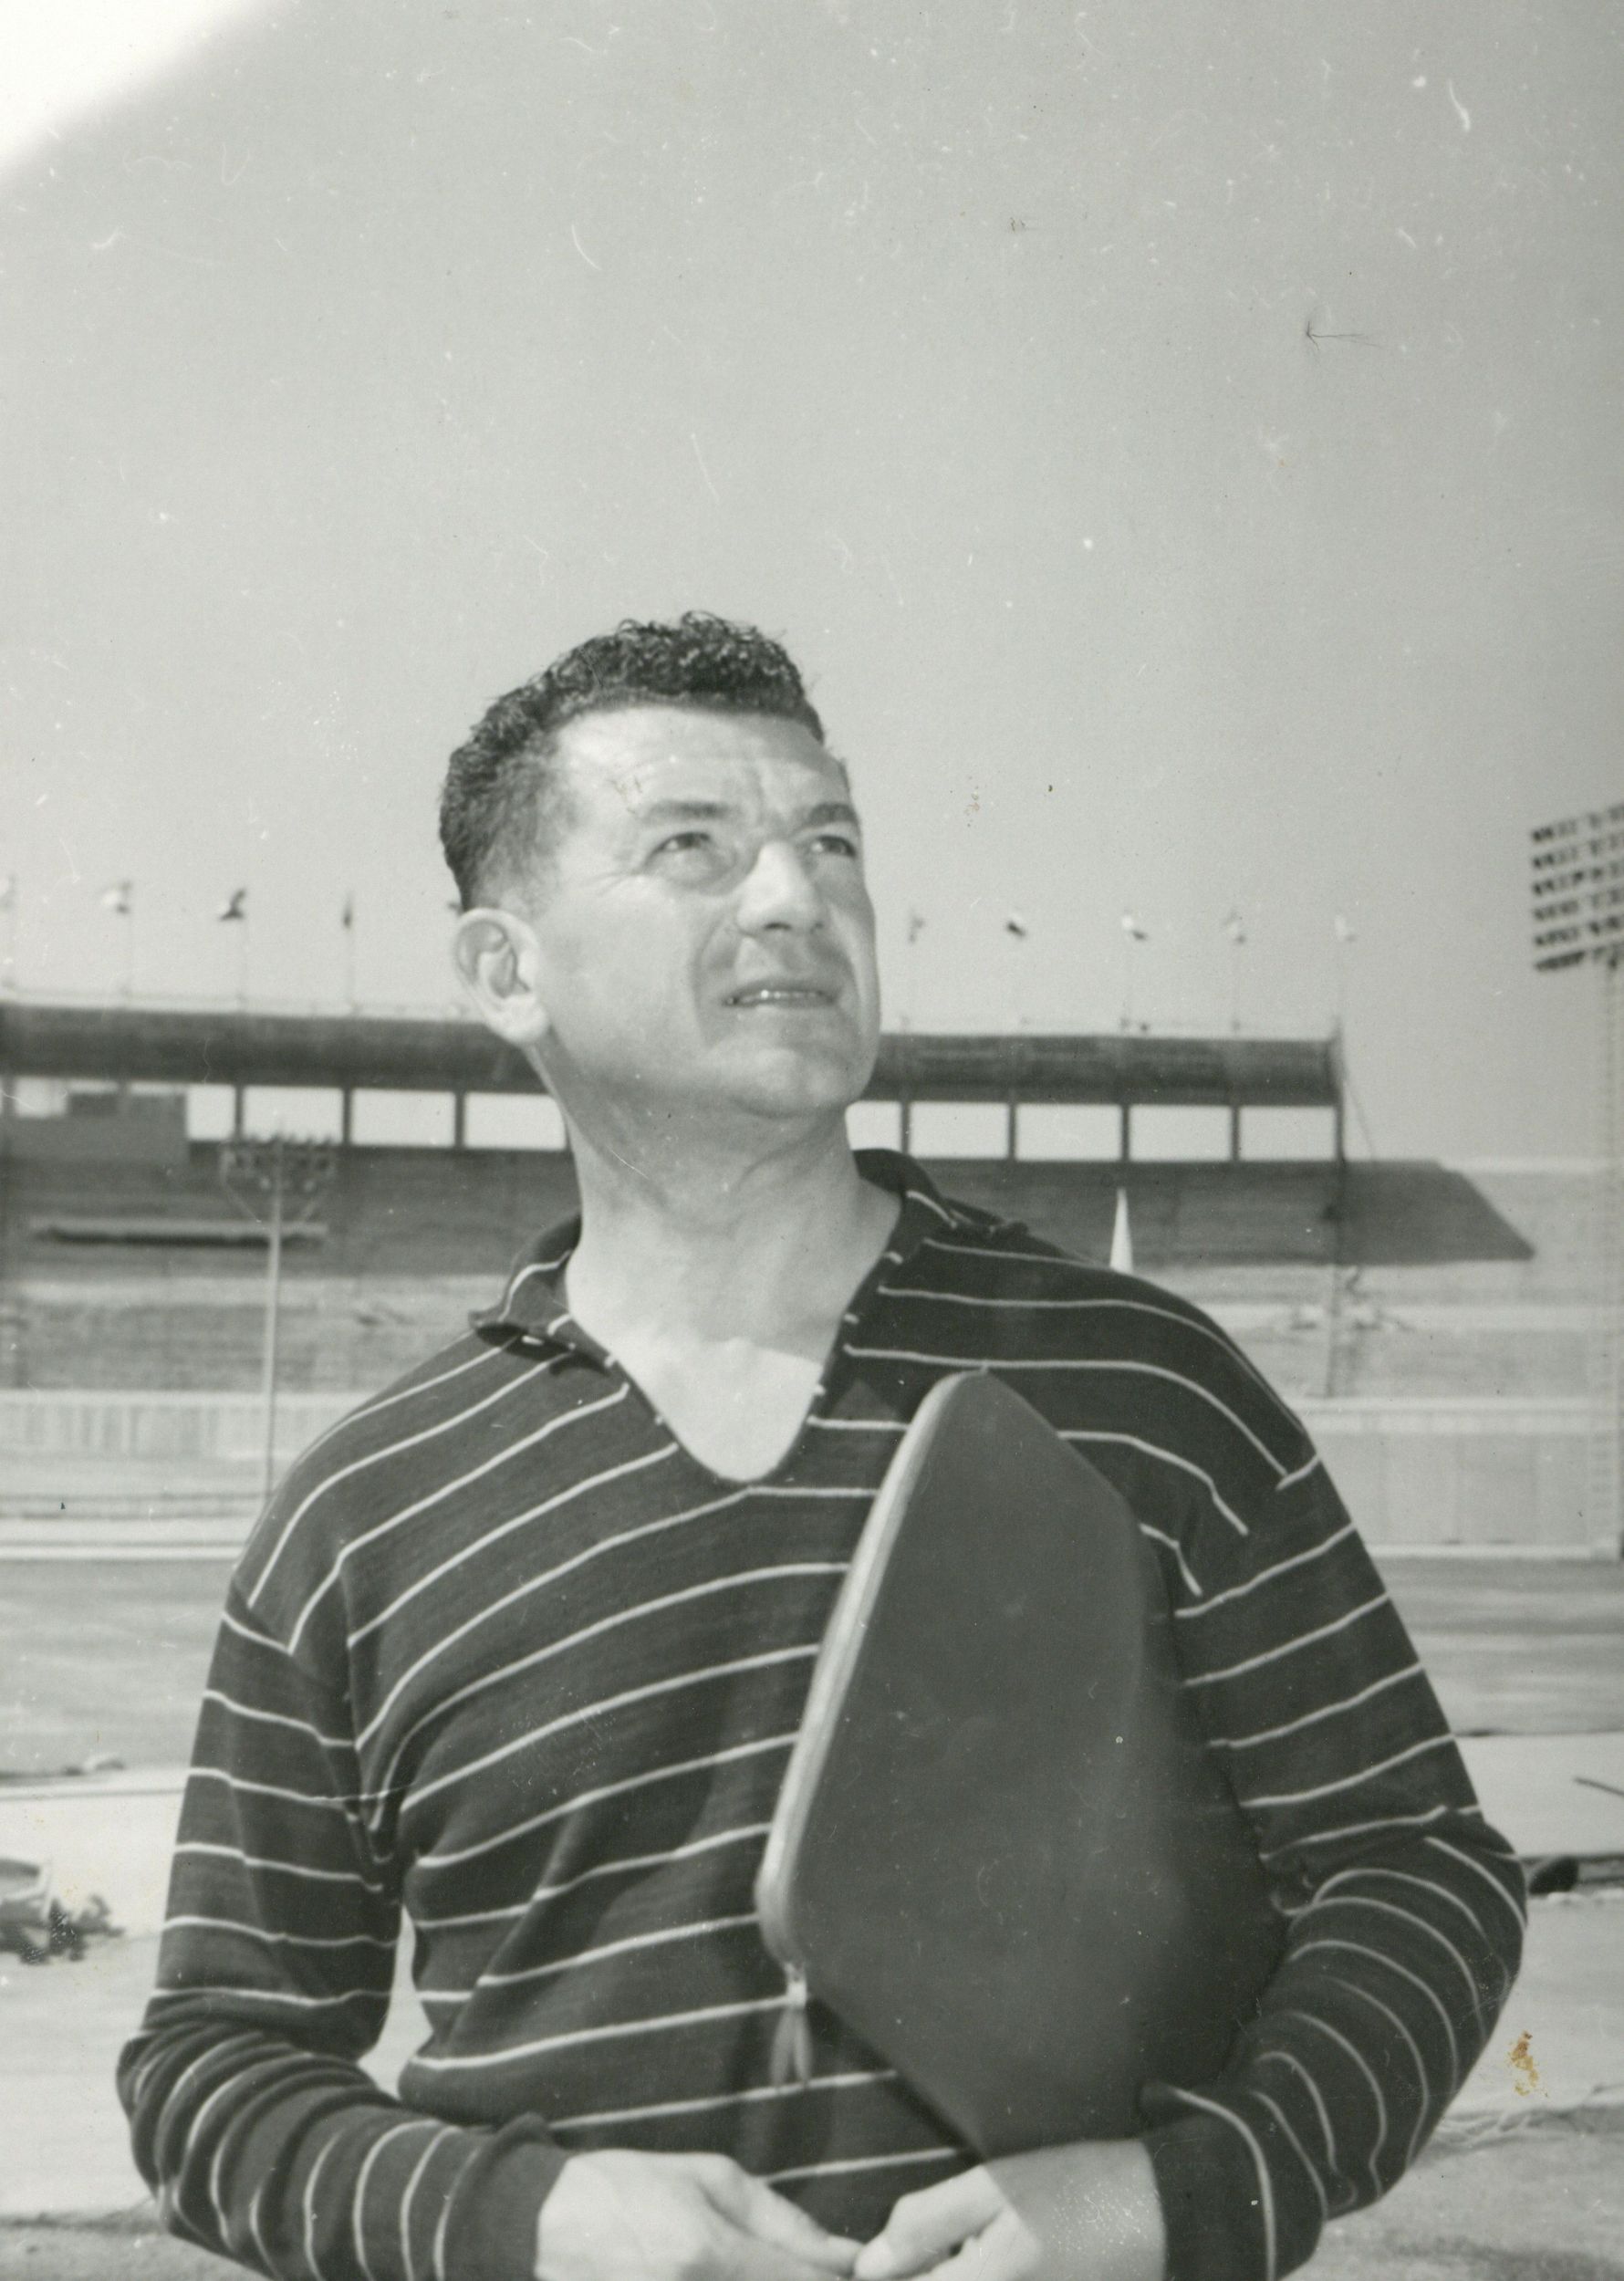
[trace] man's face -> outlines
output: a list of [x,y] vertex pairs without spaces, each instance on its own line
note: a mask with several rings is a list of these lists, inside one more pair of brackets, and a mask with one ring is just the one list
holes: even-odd
[[539,1053],[566,1105],[583,1110],[593,1095],[654,1115],[695,1108],[790,1119],[841,1109],[862,1094],[878,1048],[879,1006],[872,909],[865,884],[860,832],[845,773],[805,726],[776,718],[652,705],[586,715],[561,733],[557,759],[567,797],[558,838],[523,900],[539,950],[538,993],[548,1020]]

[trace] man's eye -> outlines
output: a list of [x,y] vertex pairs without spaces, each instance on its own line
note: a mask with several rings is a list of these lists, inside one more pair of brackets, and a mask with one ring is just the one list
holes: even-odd
[[682,853],[709,849],[713,844],[710,834],[701,829],[692,829],[670,835],[658,843],[654,850],[654,854]]
[[829,831],[817,834],[811,842],[812,846],[820,852],[831,852],[847,858],[857,859],[860,854],[859,845],[851,834],[839,831]]

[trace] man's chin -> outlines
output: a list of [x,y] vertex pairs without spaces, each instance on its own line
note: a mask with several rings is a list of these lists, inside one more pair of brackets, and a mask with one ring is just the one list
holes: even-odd
[[810,1118],[821,1115],[840,1115],[864,1094],[872,1070],[872,1057],[858,1057],[833,1050],[824,1053],[802,1049],[759,1053],[718,1072],[714,1097],[719,1109],[724,1101],[755,1115],[780,1118]]

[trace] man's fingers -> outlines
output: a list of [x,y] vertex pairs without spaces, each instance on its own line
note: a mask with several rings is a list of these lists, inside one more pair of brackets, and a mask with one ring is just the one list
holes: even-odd
[[976,2234],[943,2262],[932,2267],[919,2281],[1039,2281],[1041,2255],[1031,2234],[1007,2211],[995,2217],[984,2231]]
[[728,2212],[741,2227],[762,2242],[782,2249],[823,2271],[849,2275],[859,2245],[855,2241],[830,2234],[803,2210],[758,2179],[741,2172],[742,2190],[735,2207]]
[[901,2198],[894,2206],[883,2232],[861,2249],[853,2270],[857,2281],[900,2281],[900,2276],[922,2275],[983,2229],[1007,2205],[985,2168],[978,2168]]
[[[832,2235],[796,2205],[729,2160],[722,2157],[695,2167],[696,2179],[715,2210],[752,2241],[785,2254],[797,2274],[809,2265],[823,2273],[849,2274],[858,2247],[856,2242]],[[752,2263],[747,2268],[753,2276],[758,2268]]]

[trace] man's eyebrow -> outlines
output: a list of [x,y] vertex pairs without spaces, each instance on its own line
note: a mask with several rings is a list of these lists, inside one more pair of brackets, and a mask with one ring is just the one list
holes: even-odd
[[679,821],[701,821],[724,818],[738,812],[733,804],[710,799],[667,797],[633,809],[635,819],[640,826]]
[[[664,797],[635,809],[635,819],[640,827],[653,827],[672,823],[724,820],[741,812],[735,804],[703,798]],[[796,828],[811,828],[833,823],[845,823],[861,828],[856,809],[847,801],[820,802],[801,813]]]

